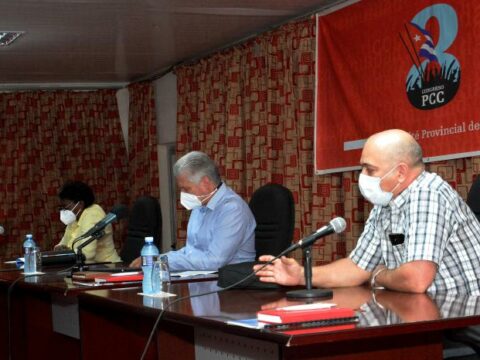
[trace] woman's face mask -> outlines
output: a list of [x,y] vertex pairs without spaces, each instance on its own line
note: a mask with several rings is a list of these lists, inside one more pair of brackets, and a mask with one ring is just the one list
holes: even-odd
[[76,221],[76,217],[77,215],[72,211],[78,206],[79,202],[77,202],[73,208],[71,209],[73,210],[64,209],[60,210],[60,219],[65,225],[69,225],[75,221]]

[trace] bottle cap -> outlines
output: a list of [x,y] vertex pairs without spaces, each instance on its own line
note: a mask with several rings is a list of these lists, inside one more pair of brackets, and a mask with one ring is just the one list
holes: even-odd
[[153,237],[149,236],[150,237],[145,237],[145,242],[153,242]]

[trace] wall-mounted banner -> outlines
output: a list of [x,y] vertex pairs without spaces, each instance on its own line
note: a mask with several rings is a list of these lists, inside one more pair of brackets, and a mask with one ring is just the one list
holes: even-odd
[[411,133],[423,147],[426,161],[472,156],[480,154],[480,60],[480,49],[478,45],[480,1],[470,0],[453,0],[442,2],[422,0],[411,1],[397,0],[364,0],[332,13],[317,16],[317,30],[315,162],[316,174],[322,174],[358,168],[361,149],[366,138],[373,133],[390,128],[401,128]]

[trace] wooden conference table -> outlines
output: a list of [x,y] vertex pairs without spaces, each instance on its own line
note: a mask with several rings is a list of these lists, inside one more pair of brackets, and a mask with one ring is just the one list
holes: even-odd
[[[41,270],[46,273],[43,275],[23,278],[22,272],[13,264],[0,264],[0,359],[7,359],[11,348],[11,359],[81,359],[80,326],[79,322],[78,299],[78,294],[92,289],[92,287],[75,285],[71,279],[65,276],[67,265],[59,267],[45,267]],[[94,289],[106,289],[118,287],[136,287],[136,293],[139,289],[137,283],[110,285],[102,285]],[[213,276],[198,276],[192,279],[180,279],[175,282],[194,280],[198,281],[211,280]],[[90,270],[108,267],[122,267],[121,263],[107,265],[91,266]],[[10,309],[8,305],[8,291],[12,284],[20,278],[11,289],[10,302]]]
[[[323,359],[327,358],[344,359],[441,359],[444,330],[480,324],[480,297],[439,294],[431,297],[425,294],[410,294],[386,291],[376,291],[374,295],[367,286],[335,289],[332,301],[340,306],[357,309],[359,323],[351,329],[327,332],[316,332],[300,335],[287,335],[282,333],[241,327],[228,324],[229,320],[255,318],[257,310],[293,304],[285,299],[285,290],[233,290],[183,300],[170,305],[176,298],[155,299],[138,296],[138,289],[110,289],[89,291],[79,295],[82,355],[84,359],[116,358],[139,359],[160,309],[166,308],[146,357],[150,359]],[[179,296],[196,295],[217,289],[215,280],[210,282],[172,284],[169,291]]]
[[[335,289],[332,301],[338,305],[356,309],[360,321],[354,328],[340,331],[311,333],[291,336],[283,333],[244,328],[227,324],[229,320],[253,318],[258,310],[290,304],[285,297],[285,290],[234,290],[182,300],[167,308],[147,353],[147,359],[223,359],[228,358],[289,359],[326,358],[345,359],[378,358],[401,359],[440,359],[442,355],[442,338],[444,330],[480,324],[480,297],[475,296],[408,294],[378,290],[375,295],[366,287]],[[159,311],[173,301],[174,297],[164,299],[148,298],[138,295],[139,287],[108,287],[92,290],[74,285],[54,270],[49,270],[46,276],[33,277],[19,281],[12,291],[10,312],[7,311],[7,289],[20,274],[16,269],[0,268],[0,323],[0,359],[8,358],[8,314],[10,318],[12,359],[99,359],[104,358],[139,359]],[[168,290],[180,296],[195,295],[217,289],[215,281],[173,282]]]

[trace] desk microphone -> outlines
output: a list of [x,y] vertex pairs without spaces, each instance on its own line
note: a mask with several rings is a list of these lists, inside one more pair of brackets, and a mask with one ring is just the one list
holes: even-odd
[[98,222],[90,229],[76,239],[75,241],[87,238],[100,231],[104,229],[108,225],[117,220],[126,217],[128,212],[128,208],[124,205],[116,205],[103,219]]
[[322,237],[329,235],[333,233],[339,233],[343,232],[346,228],[346,221],[341,217],[337,217],[332,219],[328,224],[320,228],[316,231],[292,245],[290,247],[285,253],[288,253],[295,250],[299,248],[304,248],[310,246],[317,240]]
[[305,284],[306,288],[302,290],[295,290],[287,292],[287,298],[301,299],[324,298],[330,298],[334,295],[331,289],[312,289],[312,264],[311,245],[318,239],[333,233],[340,233],[344,231],[346,227],[346,222],[341,216],[333,219],[326,225],[320,228],[312,234],[304,238],[297,243],[289,247],[293,250],[300,248],[302,248],[304,252],[304,268]]

